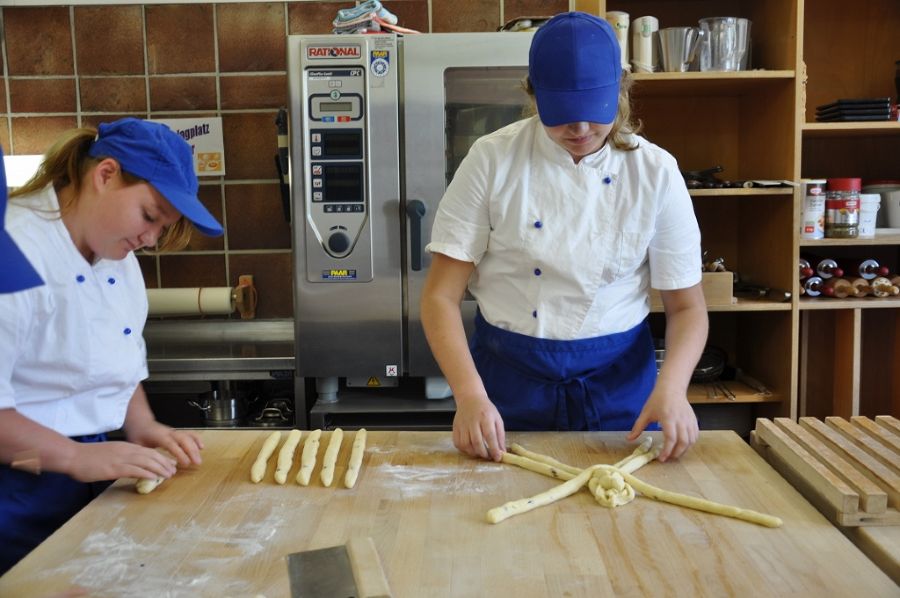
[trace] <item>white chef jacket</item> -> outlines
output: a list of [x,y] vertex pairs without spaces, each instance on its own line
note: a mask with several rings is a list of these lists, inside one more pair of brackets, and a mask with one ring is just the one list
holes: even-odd
[[673,156],[638,135],[630,138],[638,147],[633,151],[617,150],[609,144],[575,164],[570,154],[551,139],[536,116],[512,124],[477,140],[460,166],[439,205],[427,250],[477,265],[468,286],[486,320],[496,327],[539,338],[574,340],[625,331],[642,322],[649,312],[649,286],[666,291],[690,287],[701,281],[700,233],[689,194]]
[[146,291],[138,262],[132,252],[121,261],[101,259],[91,265],[77,249],[58,213],[58,200],[52,185],[33,195],[11,200],[8,207],[6,228],[45,282],[43,286],[12,294],[0,294],[0,408],[14,408],[23,415],[66,436],[93,434],[114,430],[122,427],[130,399],[140,381],[147,377],[146,350],[142,334],[148,311]]

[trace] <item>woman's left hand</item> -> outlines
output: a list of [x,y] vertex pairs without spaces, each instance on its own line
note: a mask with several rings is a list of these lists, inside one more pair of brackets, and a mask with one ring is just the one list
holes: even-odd
[[644,406],[631,431],[627,438],[630,441],[636,440],[649,424],[658,422],[664,433],[664,444],[657,460],[664,462],[670,458],[678,459],[696,442],[699,436],[699,428],[696,416],[684,393],[674,392],[661,387],[657,384]]
[[166,449],[178,462],[179,466],[184,467],[191,465],[199,465],[202,461],[200,452],[203,448],[202,440],[196,432],[177,430],[153,420],[138,430],[128,430],[127,440],[146,447]]

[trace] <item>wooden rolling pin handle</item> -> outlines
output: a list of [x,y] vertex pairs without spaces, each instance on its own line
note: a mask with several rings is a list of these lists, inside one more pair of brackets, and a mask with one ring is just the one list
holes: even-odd
[[257,292],[253,280],[253,275],[240,275],[238,285],[232,292],[232,300],[242,319],[254,319],[255,315],[258,297]]
[[847,279],[834,277],[825,281],[825,287],[822,293],[829,297],[846,298],[853,292],[853,287]]

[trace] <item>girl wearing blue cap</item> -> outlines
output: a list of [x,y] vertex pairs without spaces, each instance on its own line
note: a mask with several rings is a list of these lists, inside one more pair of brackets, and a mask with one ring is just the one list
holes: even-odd
[[[5,228],[46,284],[0,297],[0,421],[0,573],[7,570],[101,491],[108,481],[121,477],[149,478],[170,477],[178,465],[199,464],[202,444],[195,433],[175,430],[156,421],[140,383],[147,375],[145,347],[142,334],[148,308],[142,273],[133,252],[142,248],[175,249],[186,246],[192,226],[207,234],[222,234],[222,228],[199,202],[190,145],[162,124],[129,118],[91,129],[74,129],[49,149],[36,176],[11,194]],[[105,433],[122,428],[127,441],[106,442]]]
[[[699,437],[697,419],[686,397],[690,377],[707,339],[708,319],[701,287],[700,236],[691,201],[674,157],[636,134],[630,119],[629,80],[622,78],[619,43],[607,21],[574,11],[554,16],[535,33],[530,50],[527,89],[534,97],[538,115],[509,125],[476,141],[458,169],[439,206],[428,250],[434,255],[422,297],[422,318],[429,344],[454,393],[457,409],[452,431],[456,448],[470,455],[499,460],[505,447],[505,430],[627,430],[632,441],[644,430],[662,428],[665,438],[660,461],[681,456]],[[661,291],[666,317],[666,360],[658,376],[648,318],[650,285]],[[459,304],[468,288],[478,303],[475,334],[467,346]]]

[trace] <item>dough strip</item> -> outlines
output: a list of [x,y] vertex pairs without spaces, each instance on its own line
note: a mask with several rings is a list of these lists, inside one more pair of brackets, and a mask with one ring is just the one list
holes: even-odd
[[281,431],[274,431],[266,439],[254,463],[251,468],[251,480],[254,484],[260,482],[265,475],[268,460],[275,450],[281,437]]
[[301,459],[301,466],[296,477],[296,482],[301,485],[307,486],[316,463],[316,459],[321,433],[321,429],[316,429],[309,434],[304,444]]
[[275,474],[275,482],[283,485],[286,481],[288,473],[292,466],[295,450],[303,433],[299,430],[294,429],[290,431],[284,444],[280,450],[278,456]]
[[366,445],[367,433],[364,428],[359,430],[355,434],[344,482],[346,488],[353,488],[357,479],[361,465]]
[[325,487],[329,487],[332,482],[337,458],[343,438],[343,432],[341,428],[336,428],[332,433],[323,458],[323,463],[320,475],[320,479]]

